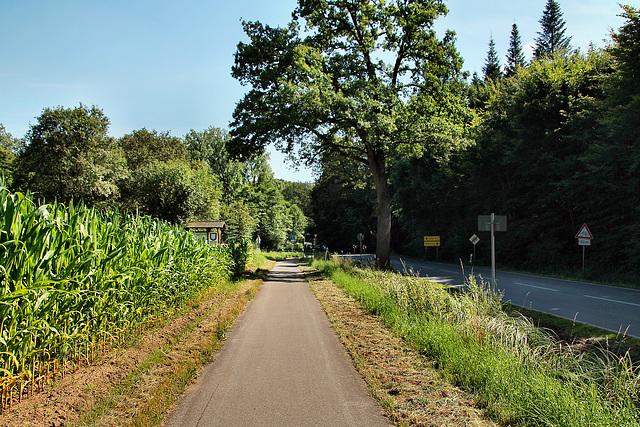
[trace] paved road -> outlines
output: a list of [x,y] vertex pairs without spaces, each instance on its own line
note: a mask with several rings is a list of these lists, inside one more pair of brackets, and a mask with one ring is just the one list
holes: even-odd
[[186,392],[166,422],[166,426],[387,426],[388,422],[375,401],[369,395],[363,380],[355,370],[349,357],[333,332],[326,317],[310,290],[302,274],[294,262],[278,262],[256,296],[231,329],[223,348],[214,362],[206,368],[195,385]]
[[[503,301],[508,301],[515,305],[554,315],[616,332],[620,331],[630,336],[640,338],[640,291],[636,290],[594,284],[500,271],[496,272],[497,288],[504,293]],[[398,271],[403,271],[405,267],[413,270],[421,276],[428,276],[431,280],[451,286],[463,286],[466,278],[472,273],[476,276],[480,276],[490,283],[492,275],[490,269],[474,268],[465,267],[464,275],[461,266],[403,259],[393,256],[391,265]],[[374,258],[366,255],[365,260]]]

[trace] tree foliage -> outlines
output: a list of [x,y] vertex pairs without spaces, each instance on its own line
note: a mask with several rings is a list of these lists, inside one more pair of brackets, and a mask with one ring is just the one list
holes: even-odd
[[481,239],[477,247],[479,261],[489,262],[488,236],[477,230],[477,215],[493,213],[507,215],[510,231],[497,234],[497,262],[515,267],[549,271],[580,270],[581,252],[574,237],[583,223],[587,223],[595,236],[592,246],[587,249],[587,274],[596,277],[604,270],[621,272],[636,271],[640,263],[639,195],[640,175],[638,72],[639,19],[637,10],[623,5],[626,24],[612,34],[613,42],[606,50],[592,49],[586,54],[572,53],[544,57],[518,69],[517,73],[497,84],[471,83],[469,91],[469,104],[477,107],[480,114],[473,145],[466,150],[436,161],[426,159],[406,159],[397,163],[392,181],[395,191],[394,205],[399,227],[396,231],[397,249],[416,254],[424,252],[419,238],[425,235],[442,235],[440,256],[452,260],[467,259],[473,248],[468,239],[475,232]]
[[244,164],[231,158],[229,153],[228,146],[230,139],[228,132],[219,128],[211,127],[199,133],[192,129],[185,137],[186,147],[188,155],[191,159],[203,161],[209,166],[211,171],[219,180],[222,185],[222,197],[225,202],[231,202],[236,198],[244,182],[242,172],[245,166]]
[[184,160],[173,160],[165,162],[152,162],[142,167],[136,172],[139,206],[142,213],[177,224],[184,224],[190,220],[208,220],[219,217],[219,202],[220,196],[216,180],[203,163],[199,165],[191,164]]
[[25,139],[25,147],[18,155],[14,184],[17,188],[28,189],[39,197],[49,201],[68,202],[73,199],[81,199],[90,205],[99,205],[115,199],[119,194],[119,182],[126,177],[126,169],[123,155],[116,141],[107,135],[109,120],[96,105],[90,108],[81,104],[78,108],[68,109],[62,107],[44,109],[34,125],[30,127]]
[[[301,247],[308,222],[310,184],[280,182],[275,179],[264,155],[258,155],[245,162],[233,160],[228,151],[230,138],[226,131],[212,127],[200,132],[192,130],[183,138],[154,130],[140,129],[115,140],[107,135],[109,120],[100,109],[94,106],[90,109],[82,105],[75,109],[46,109],[27,135],[26,146],[0,128],[0,166],[4,172],[16,178],[16,189],[25,192],[31,189],[38,197],[65,202],[75,201],[107,209],[118,209],[126,212],[147,214],[178,224],[193,220],[225,220],[229,223],[224,236],[231,242],[240,242],[261,236],[264,246],[275,249],[282,246],[290,235],[296,235],[295,243]],[[14,152],[19,154],[19,168],[14,170]],[[286,190],[288,199],[281,193]]]
[[17,138],[14,138],[10,133],[6,131],[5,127],[0,122],[0,176],[4,179],[4,183],[7,187],[11,187],[13,173],[14,171],[14,163],[16,158],[16,154],[22,146],[22,141]]
[[485,81],[490,80],[497,82],[501,79],[503,75],[499,58],[496,49],[494,40],[492,35],[489,42],[489,47],[483,68],[484,78]]
[[517,24],[515,22],[512,26],[510,37],[510,43],[507,55],[507,59],[505,69],[505,76],[508,77],[514,76],[518,69],[524,67],[526,63],[521,38]]
[[432,28],[434,20],[448,11],[442,2],[428,0],[380,2],[341,0],[300,0],[292,21],[286,28],[273,28],[257,22],[244,22],[244,29],[251,42],[238,44],[232,75],[251,89],[236,107],[232,129],[235,151],[245,154],[261,150],[270,143],[311,163],[324,154],[341,156],[366,165],[371,172],[377,193],[377,260],[380,266],[388,266],[390,256],[391,196],[388,180],[390,158],[397,153],[420,153],[432,146],[445,147],[452,143],[452,127],[463,115],[463,101],[459,98],[461,61],[454,46],[454,35],[448,32],[441,41]]
[[314,224],[309,233],[317,235],[317,245],[326,245],[331,251],[340,252],[353,251],[353,246],[358,244],[357,236],[359,232],[365,235],[364,243],[369,251],[374,251],[376,242],[375,235],[376,219],[374,214],[376,202],[375,189],[365,166],[339,157],[325,156],[322,160],[322,171],[311,192],[311,202]]
[[203,161],[191,160],[187,157],[187,146],[181,138],[173,136],[168,132],[150,131],[144,128],[126,135],[118,140],[124,152],[129,170],[129,179],[122,183],[122,195],[120,203],[126,211],[137,211],[180,224],[191,220],[217,218],[220,210],[219,206],[220,194],[218,182]]
[[555,0],[547,0],[544,12],[540,20],[541,28],[536,39],[536,44],[534,50],[534,55],[536,59],[541,59],[547,57],[553,57],[559,52],[570,50],[571,37],[565,35],[566,31],[565,24],[559,2]]
[[129,169],[133,171],[156,162],[167,162],[179,159],[184,159],[186,155],[186,146],[183,140],[179,137],[171,136],[169,132],[157,132],[155,129],[150,131],[145,128],[135,131],[120,138],[119,143],[125,154]]
[[608,51],[612,58],[612,72],[607,75],[603,83],[605,98],[602,104],[603,115],[599,122],[601,126],[598,137],[585,154],[585,159],[589,165],[582,178],[585,184],[589,188],[591,197],[585,198],[582,204],[584,210],[590,213],[590,220],[595,221],[602,227],[602,242],[597,246],[601,249],[598,255],[607,265],[626,265],[636,270],[640,265],[640,196],[638,190],[640,186],[640,65],[638,59],[640,52],[640,14],[638,9],[627,6],[621,6],[623,10],[621,16],[627,21],[620,29],[612,34],[613,42]]

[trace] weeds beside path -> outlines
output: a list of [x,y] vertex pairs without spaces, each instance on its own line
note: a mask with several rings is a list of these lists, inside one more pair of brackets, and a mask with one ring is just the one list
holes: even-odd
[[[219,348],[227,330],[257,291],[268,270],[257,269],[249,279],[236,282],[229,282],[224,288],[214,290],[193,303],[184,312],[159,320],[158,324],[142,332],[136,341],[129,346],[116,348],[99,358],[93,363],[62,379],[53,387],[26,400],[0,416],[0,426],[52,426],[89,425],[112,426],[135,425],[157,425],[187,384],[196,376],[202,365],[211,361]],[[267,269],[273,266],[274,262],[268,262]]]
[[440,286],[418,278],[360,268],[336,260],[332,262],[315,261],[312,265],[322,271],[370,312],[380,317],[388,328],[403,338],[427,360],[435,361],[438,369],[448,380],[473,393],[490,416],[505,424],[540,426],[639,426],[640,371],[627,354],[621,357],[605,350],[598,353],[578,353],[537,328],[523,316],[514,317],[504,312],[499,297],[470,278],[467,293],[449,293]]
[[372,394],[382,405],[388,418],[396,425],[434,426],[495,426],[496,424],[485,418],[472,396],[444,381],[439,373],[418,352],[413,349],[402,339],[397,337],[385,326],[380,318],[367,312],[361,305],[316,270],[301,262],[300,267],[310,283],[312,290],[321,303],[340,339],[369,386]]

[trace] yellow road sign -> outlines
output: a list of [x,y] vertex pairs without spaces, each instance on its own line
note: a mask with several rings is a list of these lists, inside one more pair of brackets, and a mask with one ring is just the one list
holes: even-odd
[[425,247],[430,246],[440,246],[440,236],[424,236],[424,245]]

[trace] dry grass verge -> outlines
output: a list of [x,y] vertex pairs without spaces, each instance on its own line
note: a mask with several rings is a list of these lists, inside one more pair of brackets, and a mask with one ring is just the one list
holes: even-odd
[[385,326],[380,318],[369,313],[356,301],[314,269],[304,264],[300,265],[314,293],[322,305],[340,339],[367,383],[373,395],[383,407],[387,416],[395,425],[430,426],[495,426],[495,423],[485,418],[473,396],[446,382],[430,363],[403,340],[397,337]]
[[113,349],[101,356],[90,366],[86,366],[60,380],[52,387],[25,400],[0,416],[0,426],[94,426],[157,425],[188,383],[194,379],[202,366],[211,361],[219,348],[227,330],[257,291],[262,282],[259,272],[254,280],[246,280],[219,292],[206,295],[183,312],[160,321],[157,325],[144,331],[130,347]]

